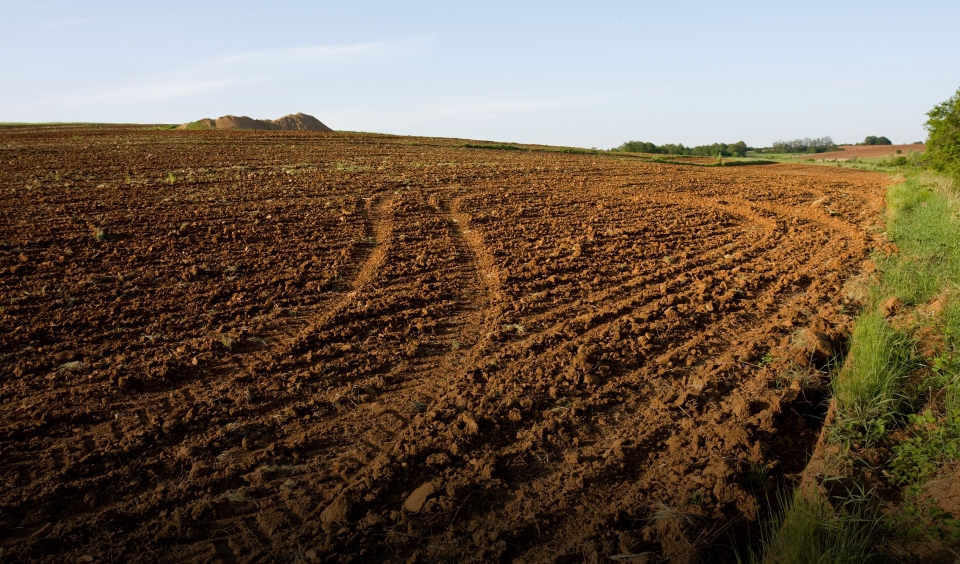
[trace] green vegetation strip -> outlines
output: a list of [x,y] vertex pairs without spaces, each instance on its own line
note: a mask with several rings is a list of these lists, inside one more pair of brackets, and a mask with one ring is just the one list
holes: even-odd
[[865,306],[855,323],[849,355],[833,379],[835,422],[827,429],[823,473],[816,487],[794,492],[782,503],[783,511],[767,530],[760,555],[751,555],[752,562],[858,562],[917,557],[916,546],[955,554],[960,546],[960,515],[953,515],[941,505],[936,484],[960,477],[956,463],[960,461],[960,199],[956,188],[944,177],[918,171],[888,189],[888,235],[899,251],[890,255],[878,253],[873,257],[878,273]]
[[718,159],[714,162],[696,162],[668,159],[670,158],[654,157],[655,158],[643,159],[647,162],[688,166],[707,167],[747,166],[751,166],[776,164],[777,161],[758,159],[741,159],[737,160],[724,158]]
[[587,149],[571,147],[535,146],[522,146],[511,144],[500,143],[492,144],[485,144],[465,143],[458,146],[463,148],[513,151],[533,151],[558,153],[581,154],[597,155],[604,152],[594,149]]

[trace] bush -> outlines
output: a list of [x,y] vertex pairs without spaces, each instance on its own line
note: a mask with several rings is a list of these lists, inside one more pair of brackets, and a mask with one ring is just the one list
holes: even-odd
[[929,118],[925,124],[928,134],[926,145],[927,158],[931,166],[938,171],[944,172],[960,179],[960,88],[951,98],[936,106],[927,114]]

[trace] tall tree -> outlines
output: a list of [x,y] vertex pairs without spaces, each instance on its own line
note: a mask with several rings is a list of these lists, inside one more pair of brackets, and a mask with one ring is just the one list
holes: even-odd
[[930,163],[935,169],[949,173],[960,179],[960,88],[952,97],[942,103],[937,105],[927,114],[929,118],[925,124],[928,134],[926,145],[926,152]]
[[739,141],[727,146],[728,150],[732,156],[745,157],[747,152],[748,148],[744,141]]

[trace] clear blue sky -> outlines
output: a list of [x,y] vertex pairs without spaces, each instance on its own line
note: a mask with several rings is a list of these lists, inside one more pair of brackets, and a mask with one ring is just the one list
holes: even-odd
[[741,140],[762,147],[776,140],[829,135],[837,142],[859,142],[867,135],[885,135],[897,143],[924,140],[925,112],[960,88],[960,2],[817,1],[787,2],[600,2],[500,2],[336,1],[320,2],[185,2],[0,0],[0,121],[80,121],[176,123],[229,114],[271,119],[302,110],[336,129],[609,148],[629,139],[690,145]]

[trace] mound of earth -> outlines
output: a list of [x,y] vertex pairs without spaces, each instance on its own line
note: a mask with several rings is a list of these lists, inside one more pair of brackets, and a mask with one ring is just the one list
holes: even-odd
[[275,120],[259,120],[244,116],[238,116],[228,115],[219,117],[215,120],[207,118],[179,125],[177,129],[228,129],[261,130],[306,131],[322,131],[327,132],[333,130],[312,116],[301,113],[297,113],[284,116]]

